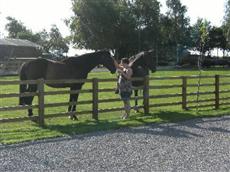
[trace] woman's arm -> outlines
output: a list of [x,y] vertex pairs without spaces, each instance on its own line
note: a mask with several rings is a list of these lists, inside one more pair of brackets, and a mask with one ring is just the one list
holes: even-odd
[[123,66],[119,65],[116,60],[114,60],[114,64],[117,69],[119,69],[123,70]]

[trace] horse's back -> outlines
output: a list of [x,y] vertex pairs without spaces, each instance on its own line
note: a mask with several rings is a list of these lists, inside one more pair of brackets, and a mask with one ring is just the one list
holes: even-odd
[[40,58],[38,59],[36,59],[22,64],[20,71],[20,78],[23,80],[30,80],[42,78],[45,78],[45,74],[46,74],[48,60]]

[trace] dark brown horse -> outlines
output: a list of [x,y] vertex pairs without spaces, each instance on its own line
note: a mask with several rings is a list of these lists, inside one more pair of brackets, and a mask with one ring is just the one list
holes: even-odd
[[[88,74],[92,69],[101,64],[105,66],[112,74],[116,71],[113,60],[109,51],[99,51],[98,52],[85,54],[77,57],[71,57],[59,62],[45,59],[37,59],[29,62],[22,65],[20,73],[20,81],[27,80],[36,80],[42,78],[46,80],[72,79],[86,79]],[[81,90],[83,83],[76,83],[72,84],[49,84],[50,87],[58,88],[62,88],[69,87],[71,91],[74,90]],[[37,84],[31,84],[25,85],[21,84],[20,87],[20,93],[27,92],[37,92]],[[31,105],[33,100],[33,96],[28,97],[21,97],[19,103],[21,105]],[[77,102],[79,93],[74,94],[70,94],[69,102]],[[69,105],[68,112],[76,111],[76,105]],[[33,115],[32,109],[28,109],[28,115],[31,116]],[[76,115],[71,117],[76,118]]]
[[[148,75],[149,75],[149,69],[152,73],[156,71],[156,55],[155,55],[153,50],[148,50],[150,51],[144,51],[137,54],[129,58],[130,59],[130,63],[129,64],[131,67],[133,71],[133,73],[132,77],[140,77],[142,78]],[[137,87],[143,86],[144,85],[144,81],[133,81],[132,84],[134,88]],[[138,101],[139,100],[135,99],[135,108],[137,112],[138,110]],[[138,96],[138,90],[134,90],[135,97],[136,96]],[[143,91],[143,95],[145,95],[144,89]]]

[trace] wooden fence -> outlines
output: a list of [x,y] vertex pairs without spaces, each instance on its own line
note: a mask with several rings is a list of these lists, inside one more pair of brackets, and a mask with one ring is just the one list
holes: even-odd
[[[142,96],[132,97],[131,100],[139,99],[143,99],[143,105],[141,105],[137,108],[143,108],[145,115],[149,113],[150,108],[155,108],[169,106],[181,106],[182,109],[186,110],[196,108],[212,107],[216,109],[223,105],[226,106],[230,105],[230,86],[230,82],[225,82],[225,80],[230,81],[230,75],[217,75],[213,76],[186,76],[164,77],[157,77],[135,78],[132,80],[143,80],[145,84],[143,87],[135,88],[136,89],[144,89],[146,94]],[[38,96],[38,103],[34,105],[28,106],[16,106],[10,107],[8,106],[0,107],[0,112],[6,111],[25,110],[32,108],[38,108],[38,116],[28,117],[4,118],[0,118],[0,123],[5,122],[14,122],[28,120],[33,120],[38,121],[40,125],[44,125],[44,120],[48,118],[60,117],[68,115],[71,115],[72,112],[67,113],[63,112],[51,114],[45,114],[45,108],[52,107],[66,106],[76,104],[76,102],[71,102],[51,103],[45,104],[45,97],[49,95],[60,95],[65,94],[84,93],[88,93],[92,94],[92,100],[82,101],[77,102],[77,104],[92,104],[92,109],[79,112],[77,112],[77,115],[88,114],[92,114],[92,118],[98,119],[98,114],[107,112],[120,111],[124,108],[119,107],[100,109],[98,108],[100,103],[121,101],[120,98],[113,98],[99,99],[98,94],[102,92],[106,93],[110,92],[114,92],[114,88],[99,88],[99,83],[111,82],[115,83],[117,79],[101,79],[93,78],[95,79],[73,80],[47,80],[39,79],[41,80],[19,81],[0,81],[0,85],[6,85],[33,84],[37,84],[38,88],[38,92],[26,93],[14,93],[0,94],[0,99],[2,100],[5,98],[15,98],[31,96]],[[44,88],[45,84],[58,83],[81,83],[83,82],[92,84],[92,89],[85,89],[74,91],[63,90],[59,91],[45,91]],[[198,78],[203,79],[214,79],[214,82],[212,83],[201,84],[200,87],[206,87],[213,86],[215,90],[203,91],[197,91],[197,82],[192,84],[187,81]],[[154,92],[158,90],[167,89],[173,89],[171,88],[179,90],[177,93],[173,93],[167,94],[168,93],[154,95]],[[198,95],[213,95],[213,98],[203,99],[196,100],[196,99],[191,100],[187,99],[191,96],[196,96]],[[168,82],[176,79],[178,84],[169,84],[151,85],[152,82],[157,83],[157,81],[164,81]],[[162,102],[154,103],[150,100],[159,100],[162,99],[167,99]],[[171,102],[167,101],[171,98],[177,98],[180,100]],[[189,88],[195,88],[196,91],[192,92],[188,92]],[[220,89],[220,86],[224,86],[228,89]],[[224,78],[228,78],[223,81],[221,83],[220,80]],[[210,103],[208,104],[200,104],[202,103]]]

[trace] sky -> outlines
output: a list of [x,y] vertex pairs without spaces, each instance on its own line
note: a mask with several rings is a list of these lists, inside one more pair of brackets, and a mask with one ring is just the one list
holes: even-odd
[[[71,9],[72,5],[71,0],[0,0],[0,38],[7,36],[4,28],[7,22],[6,17],[9,16],[13,17],[17,20],[21,21],[27,28],[32,30],[35,33],[43,30],[44,29],[49,30],[54,23],[59,29],[63,36],[66,36],[70,34],[68,27],[65,25],[64,20],[70,18],[73,14]],[[226,0],[181,0],[181,3],[187,7],[187,16],[190,17],[191,24],[194,24],[197,20],[197,18],[204,18],[211,22],[211,24],[215,26],[219,26],[222,24],[223,20],[224,13]],[[166,0],[158,0],[162,5],[162,13],[166,11],[166,6],[165,4]],[[74,53],[73,48],[69,54]],[[83,51],[78,51],[80,55]]]

